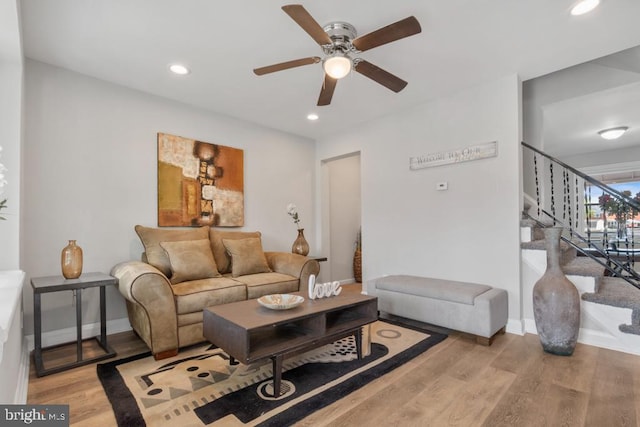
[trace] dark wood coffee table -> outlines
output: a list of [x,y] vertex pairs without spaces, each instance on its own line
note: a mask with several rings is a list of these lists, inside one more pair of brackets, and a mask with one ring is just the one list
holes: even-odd
[[235,360],[248,364],[268,358],[272,360],[273,366],[274,396],[279,396],[282,372],[283,359],[351,335],[355,335],[358,357],[362,358],[362,327],[377,320],[377,297],[354,293],[343,293],[334,297],[311,300],[301,293],[295,294],[305,296],[305,300],[300,306],[286,310],[274,310],[261,306],[256,299],[226,304],[205,308],[203,314],[203,334],[209,341],[223,350],[232,358],[231,363]]

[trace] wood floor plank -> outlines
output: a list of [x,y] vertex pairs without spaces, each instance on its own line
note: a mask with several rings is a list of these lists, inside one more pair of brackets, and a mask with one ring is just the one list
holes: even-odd
[[[543,360],[543,355],[541,349],[537,353],[533,353],[530,358],[526,359],[525,364],[521,369],[519,374],[502,398],[486,418],[483,425],[488,426],[519,426],[544,425],[546,409],[541,398],[548,392],[549,384],[543,380],[545,366]],[[526,343],[528,339],[520,342]]]
[[384,422],[380,425],[415,426],[436,426],[435,421],[441,414],[449,414],[459,395],[467,384],[461,380],[445,374],[438,376],[433,380],[425,384],[424,388],[421,392],[414,396],[407,394],[402,394],[407,398],[407,402],[399,408],[389,408],[389,414],[384,417]]
[[464,354],[461,354],[454,366],[451,367],[449,375],[467,382],[471,381],[477,376],[481,374],[487,366],[493,362],[497,355],[489,347],[483,346],[475,346]]
[[458,395],[453,400],[453,404],[449,406],[449,410],[441,413],[434,419],[434,425],[465,426],[473,425],[477,420],[486,418],[496,404],[501,398],[516,378],[516,374],[510,372],[499,370],[489,366],[485,366],[475,378],[470,382],[468,382]]
[[583,392],[561,386],[553,383],[549,388],[549,392],[545,397],[545,404],[548,408],[548,421],[554,425],[561,426],[581,426],[585,425],[589,396],[587,392]]
[[598,358],[598,348],[595,347],[578,344],[572,356],[571,357],[550,355],[551,354],[544,355],[547,359],[545,374],[547,380],[564,388],[587,392],[591,389],[592,382]]
[[[541,348],[538,337],[534,335],[529,334],[522,337],[511,334],[507,334],[498,338],[505,338],[509,343],[513,343],[517,342],[517,345],[507,345],[504,349],[495,359],[492,363],[492,366],[498,369],[516,373],[520,373],[527,365],[531,358],[540,352]],[[505,341],[501,339],[500,341]]]
[[[625,404],[635,399],[634,388],[634,367],[630,364],[627,355],[604,349],[599,349],[599,355],[593,379],[585,426],[601,426],[605,425],[620,426],[636,426],[637,424],[635,404],[631,405]],[[635,370],[640,362],[636,361]]]

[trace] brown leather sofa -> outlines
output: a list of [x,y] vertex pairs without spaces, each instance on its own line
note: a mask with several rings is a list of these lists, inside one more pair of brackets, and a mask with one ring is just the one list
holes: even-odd
[[157,360],[178,354],[178,348],[206,340],[202,332],[203,311],[205,307],[260,297],[268,294],[296,292],[305,287],[311,274],[319,275],[319,263],[315,260],[295,254],[283,252],[263,252],[260,232],[229,231],[205,227],[185,229],[172,229],[150,228],[139,225],[135,228],[145,248],[142,261],[128,261],[116,265],[110,273],[119,280],[119,290],[126,300],[129,319],[133,329],[147,344]]

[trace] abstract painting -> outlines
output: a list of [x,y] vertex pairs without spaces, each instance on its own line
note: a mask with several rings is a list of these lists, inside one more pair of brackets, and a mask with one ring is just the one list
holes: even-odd
[[158,133],[158,226],[200,226],[204,225],[224,227],[244,226],[243,150],[162,133]]

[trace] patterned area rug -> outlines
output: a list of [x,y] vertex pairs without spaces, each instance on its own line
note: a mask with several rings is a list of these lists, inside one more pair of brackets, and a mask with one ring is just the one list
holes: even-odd
[[349,337],[284,360],[282,379],[282,395],[275,399],[272,390],[272,366],[270,360],[250,365],[229,365],[229,356],[215,346],[201,344],[182,351],[175,357],[157,361],[148,353],[97,365],[97,372],[120,427],[157,426],[279,426],[290,425],[315,411],[336,401],[406,362],[445,339],[447,336],[379,320],[365,329],[363,343],[370,342],[366,356],[357,360],[354,337]]

